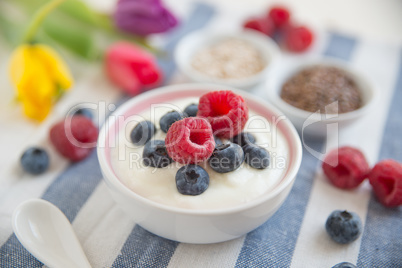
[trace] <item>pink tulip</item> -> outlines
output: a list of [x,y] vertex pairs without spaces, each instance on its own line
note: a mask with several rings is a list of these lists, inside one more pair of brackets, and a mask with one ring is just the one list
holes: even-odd
[[105,56],[105,67],[106,73],[112,82],[126,93],[132,96],[136,95],[142,92],[144,89],[156,86],[162,81],[162,73],[157,64],[154,56],[141,48],[135,45],[125,42],[118,42],[109,47]]

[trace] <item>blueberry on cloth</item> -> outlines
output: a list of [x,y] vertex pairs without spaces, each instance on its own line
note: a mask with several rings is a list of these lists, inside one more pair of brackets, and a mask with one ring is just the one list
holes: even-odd
[[173,161],[169,156],[166,149],[165,142],[164,140],[150,140],[145,144],[143,152],[143,162],[145,166],[149,166],[153,167],[162,168],[168,166]]
[[163,132],[167,133],[167,132],[172,124],[175,122],[180,120],[184,118],[183,114],[180,113],[176,111],[172,111],[167,113],[160,118],[160,127]]
[[80,108],[75,111],[74,110],[73,116],[80,115],[84,116],[92,120],[94,116],[93,115],[92,111],[90,109],[86,108]]
[[141,121],[134,127],[130,134],[131,141],[136,145],[143,145],[147,143],[153,137],[156,132],[156,128],[154,124],[152,122],[148,121]]
[[270,163],[270,156],[269,152],[265,149],[254,144],[247,144],[242,147],[244,152],[244,161],[249,165],[254,168],[259,169],[264,169],[268,167]]
[[246,132],[242,132],[232,138],[231,140],[232,142],[237,144],[241,146],[243,146],[247,144],[254,144],[256,140],[254,136],[254,135],[250,134],[252,133]]
[[353,264],[348,262],[341,262],[343,263],[339,263],[332,267],[333,268],[355,268],[358,267]]
[[235,170],[243,163],[244,159],[244,154],[242,148],[237,144],[232,143],[228,143],[217,146],[209,159],[209,164],[211,168],[215,171],[219,173],[225,173],[230,172]]
[[356,213],[346,211],[336,210],[331,213],[327,219],[325,226],[327,232],[332,239],[336,242],[342,244],[346,244],[351,242],[357,239],[360,234],[362,229],[362,225],[361,221],[359,217]]
[[42,173],[46,171],[48,169],[49,163],[49,157],[47,153],[44,149],[36,147],[31,147],[26,150],[23,154],[20,159],[20,162],[22,166],[25,171],[31,174],[37,175]]
[[208,188],[209,184],[209,176],[206,170],[200,166],[192,164],[181,167],[179,170],[178,170],[175,177],[177,190],[184,195],[197,195],[201,194]]
[[198,104],[191,104],[187,106],[184,110],[184,114],[188,117],[196,117],[198,110]]

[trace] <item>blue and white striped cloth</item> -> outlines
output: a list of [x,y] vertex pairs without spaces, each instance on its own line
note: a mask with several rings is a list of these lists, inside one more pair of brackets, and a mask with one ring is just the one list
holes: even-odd
[[[402,267],[402,208],[386,209],[376,201],[367,182],[354,191],[343,191],[331,186],[323,176],[320,166],[320,161],[304,149],[302,164],[292,191],[285,202],[276,214],[260,227],[243,237],[223,243],[207,245],[195,245],[175,242],[153,235],[134,223],[115,205],[104,184],[95,153],[80,163],[69,164],[55,153],[47,141],[47,132],[52,123],[63,115],[69,107],[79,101],[102,101],[119,103],[122,99],[102,77],[98,70],[85,77],[69,95],[61,101],[53,114],[40,126],[31,125],[20,116],[18,110],[12,110],[12,116],[0,116],[1,131],[0,136],[1,153],[0,172],[0,267],[40,267],[44,266],[23,248],[11,230],[11,215],[14,208],[23,201],[33,197],[43,198],[58,206],[72,223],[85,252],[93,267],[331,267],[339,262],[348,261],[354,263],[359,267]],[[402,162],[402,47],[364,40],[333,33],[325,33],[320,36],[320,42],[309,54],[341,58],[370,78],[381,93],[376,112],[340,133],[336,140],[317,139],[308,143],[309,147],[324,153],[337,145],[352,145],[361,148],[372,166],[380,159],[392,158]],[[361,237],[351,245],[337,245],[327,235],[323,226],[327,217],[334,209],[346,209],[356,212],[363,221],[364,231]],[[163,40],[166,50],[172,52],[178,40],[188,32],[205,27],[215,27],[234,14],[225,14],[206,4],[194,4],[183,19],[182,25]],[[52,160],[50,171],[43,176],[36,178],[19,172],[17,166],[18,158],[24,147],[39,143],[49,150]],[[166,83],[177,83],[185,81],[170,57],[159,61],[166,74]],[[266,99],[263,86],[255,89],[253,93]]]

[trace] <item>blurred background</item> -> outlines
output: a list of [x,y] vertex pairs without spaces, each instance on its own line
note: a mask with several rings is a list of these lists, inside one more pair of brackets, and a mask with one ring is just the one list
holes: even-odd
[[[275,4],[279,4],[287,6],[293,11],[294,16],[302,21],[322,27],[329,30],[334,30],[355,35],[358,37],[365,37],[382,40],[385,42],[391,42],[402,43],[402,1],[398,0],[329,0],[325,1],[315,0],[247,0],[221,0],[217,1],[211,0],[200,0],[199,2],[203,2],[221,6],[229,9],[239,9],[244,11],[245,15],[261,12],[261,7],[268,7]],[[115,4],[118,0],[83,0],[98,10],[107,11],[113,10]],[[187,4],[195,1],[190,0],[164,0],[165,3],[174,10],[183,10]]]

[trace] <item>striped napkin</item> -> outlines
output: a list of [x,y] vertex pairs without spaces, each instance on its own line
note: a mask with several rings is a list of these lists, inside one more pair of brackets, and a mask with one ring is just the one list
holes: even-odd
[[[323,176],[319,160],[310,153],[311,149],[324,153],[339,145],[353,145],[363,151],[372,166],[380,159],[393,158],[402,162],[402,47],[366,40],[361,40],[335,33],[321,33],[319,42],[309,53],[313,55],[333,57],[349,61],[350,65],[369,77],[380,92],[380,99],[375,111],[366,118],[339,133],[336,139],[316,139],[307,143],[304,149],[301,167],[290,195],[280,209],[263,225],[246,235],[234,240],[217,244],[199,245],[180,243],[162,238],[148,232],[128,218],[112,200],[104,183],[95,153],[83,161],[75,164],[70,164],[56,154],[47,142],[47,132],[52,123],[62,116],[68,108],[79,101],[104,101],[118,103],[124,101],[102,77],[99,71],[91,73],[70,93],[58,105],[54,113],[40,126],[32,126],[21,118],[17,110],[10,116],[0,116],[1,131],[0,136],[1,152],[0,167],[0,267],[43,267],[41,263],[22,247],[11,229],[11,215],[14,208],[23,201],[35,197],[50,201],[61,209],[70,221],[93,267],[330,267],[341,262],[348,261],[360,267],[402,267],[402,208],[387,209],[376,201],[367,182],[354,191],[343,191],[331,186]],[[172,52],[180,38],[191,31],[206,27],[215,27],[229,24],[227,18],[236,16],[236,12],[228,13],[206,4],[193,4],[184,12],[182,25],[161,41],[167,51]],[[327,216],[335,209],[346,209],[356,212],[363,220],[364,232],[358,240],[348,245],[338,245],[329,238],[324,227]],[[39,178],[20,173],[16,165],[21,152],[27,145],[42,144],[51,154],[52,164],[49,172]],[[166,84],[186,82],[170,57],[158,60],[166,75]],[[254,88],[252,93],[266,100],[265,87]],[[5,69],[5,65],[1,65],[0,70]],[[284,57],[297,57],[292,54]]]

